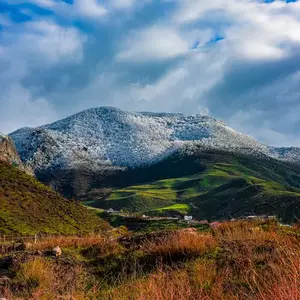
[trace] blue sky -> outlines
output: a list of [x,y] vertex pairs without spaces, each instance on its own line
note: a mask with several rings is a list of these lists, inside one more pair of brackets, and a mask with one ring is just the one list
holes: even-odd
[[288,146],[293,145],[300,146],[300,3],[296,1],[206,0],[41,0],[0,0],[0,131],[7,133],[24,126],[36,126],[56,120],[87,108],[106,105],[137,111],[160,111],[208,114],[222,120],[237,130],[249,134],[267,144]]

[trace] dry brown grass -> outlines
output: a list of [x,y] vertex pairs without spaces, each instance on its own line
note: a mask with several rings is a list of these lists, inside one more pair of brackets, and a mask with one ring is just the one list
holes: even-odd
[[98,245],[104,243],[107,239],[108,238],[104,235],[99,235],[95,236],[80,237],[76,236],[62,236],[47,238],[39,240],[36,244],[31,244],[31,249],[36,250],[40,250],[42,251],[47,249],[51,249],[59,245],[61,248],[70,247],[78,248],[91,246]]
[[[287,300],[300,300],[300,243],[299,238],[280,234],[273,225],[264,230],[257,224],[246,222],[238,222],[236,223],[223,223],[212,235],[194,234],[188,234],[181,232],[175,233],[159,240],[143,245],[142,250],[149,254],[166,255],[172,257],[180,252],[183,256],[202,254],[201,258],[193,262],[180,267],[162,268],[142,279],[127,283],[116,288],[104,297],[110,299],[165,300],[169,299],[180,300],[232,299]],[[215,254],[211,253],[215,249]]]
[[273,224],[271,223],[267,230],[263,230],[261,226],[261,222],[255,221],[250,222],[246,221],[237,221],[235,222],[224,222],[216,228],[213,232],[213,236],[218,240],[239,240],[243,241],[251,239],[260,240],[260,241],[270,239],[277,236],[277,232],[278,228],[275,223]]
[[58,259],[36,258],[21,265],[17,278],[18,285],[12,286],[10,293],[15,297],[7,299],[17,299],[16,295],[22,295],[24,299],[59,299],[62,295],[64,299],[143,300],[244,300],[248,299],[269,300],[300,300],[300,239],[296,232],[286,233],[272,223],[263,225],[258,223],[240,222],[224,223],[213,232],[204,234],[191,230],[184,230],[156,235],[147,235],[139,237],[135,240],[128,237],[129,245],[126,241],[122,244],[116,240],[111,241],[99,239],[79,239],[71,237],[62,241],[54,240],[47,244],[38,244],[38,249],[51,248],[57,244],[72,248],[76,255],[83,255],[85,263],[71,262],[63,257]]
[[[267,277],[264,285],[264,289],[261,290],[259,297],[260,300],[281,300],[300,299],[300,243],[299,239],[290,239],[284,244],[286,245],[281,245],[280,254],[278,258],[278,263],[276,267],[276,273],[272,279]],[[268,282],[272,283],[270,285],[266,284]]]
[[142,244],[140,249],[146,254],[157,255],[167,255],[171,257],[175,255],[194,256],[202,254],[210,250],[217,245],[215,239],[211,235],[205,234],[201,234],[195,231],[191,230],[192,231],[184,230],[179,230],[181,231],[172,232],[160,238],[150,242],[146,242]]
[[[86,286],[86,281],[88,275],[81,265],[74,265],[63,262],[54,262],[41,257],[37,257],[20,265],[15,277],[11,284],[10,288],[6,289],[3,294],[8,299],[28,299],[35,300],[72,299],[76,300],[87,299]],[[91,296],[92,290],[89,292]]]

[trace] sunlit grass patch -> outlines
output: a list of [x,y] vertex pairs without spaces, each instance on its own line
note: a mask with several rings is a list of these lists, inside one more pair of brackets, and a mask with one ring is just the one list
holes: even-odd
[[190,210],[190,206],[187,204],[175,204],[173,205],[164,207],[156,210],[157,212],[162,213],[169,211],[170,212],[177,212],[181,214],[188,214]]

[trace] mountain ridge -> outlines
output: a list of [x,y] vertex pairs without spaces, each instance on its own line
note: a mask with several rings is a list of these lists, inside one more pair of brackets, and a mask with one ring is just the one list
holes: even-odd
[[24,127],[10,134],[16,144],[19,153],[23,161],[28,164],[34,169],[49,167],[68,167],[68,165],[85,163],[90,164],[94,167],[100,166],[137,167],[157,162],[185,146],[191,147],[195,144],[200,144],[208,148],[225,149],[232,151],[247,151],[260,152],[274,158],[296,162],[300,162],[300,148],[295,147],[281,148],[270,147],[258,142],[252,137],[242,134],[227,126],[224,122],[208,116],[197,114],[189,117],[179,113],[130,112],[112,107],[100,107],[89,109],[55,122],[35,128]]
[[[101,107],[87,110],[53,123],[35,128],[23,128],[9,134],[14,140],[23,161],[30,161],[33,168],[40,167],[38,160],[38,152],[45,152],[45,146],[51,156],[49,164],[68,164],[72,161],[87,160],[92,160],[104,165],[110,164],[125,167],[133,167],[156,162],[162,156],[170,155],[184,145],[200,143],[208,147],[237,150],[242,149],[251,149],[273,155],[267,146],[257,142],[252,138],[237,132],[216,119],[198,114],[193,116],[187,116],[177,113],[167,113],[127,112],[111,107]],[[23,141],[31,139],[28,145]],[[122,155],[126,151],[126,158]],[[45,161],[40,164],[45,165]],[[63,144],[67,144],[65,148]]]

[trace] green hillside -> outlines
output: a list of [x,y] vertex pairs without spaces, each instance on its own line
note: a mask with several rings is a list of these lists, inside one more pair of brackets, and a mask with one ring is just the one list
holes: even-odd
[[[197,155],[179,158],[175,156],[154,166],[129,172],[126,180],[136,181],[138,183],[124,187],[115,187],[112,193],[104,198],[88,202],[94,207],[107,208],[158,215],[169,215],[190,213],[199,218],[217,219],[235,217],[254,214],[274,214],[286,221],[292,221],[300,217],[300,167],[264,157],[258,158],[223,152],[201,152]],[[157,177],[165,175],[163,179],[155,180],[151,177],[156,167]]]
[[109,227],[107,223],[99,218],[93,213],[74,201],[65,199],[48,187],[40,183],[34,178],[11,166],[6,163],[0,161],[0,234],[22,234],[49,233],[54,234],[58,233],[63,234],[73,234],[81,232],[87,232],[96,229],[105,229]]

